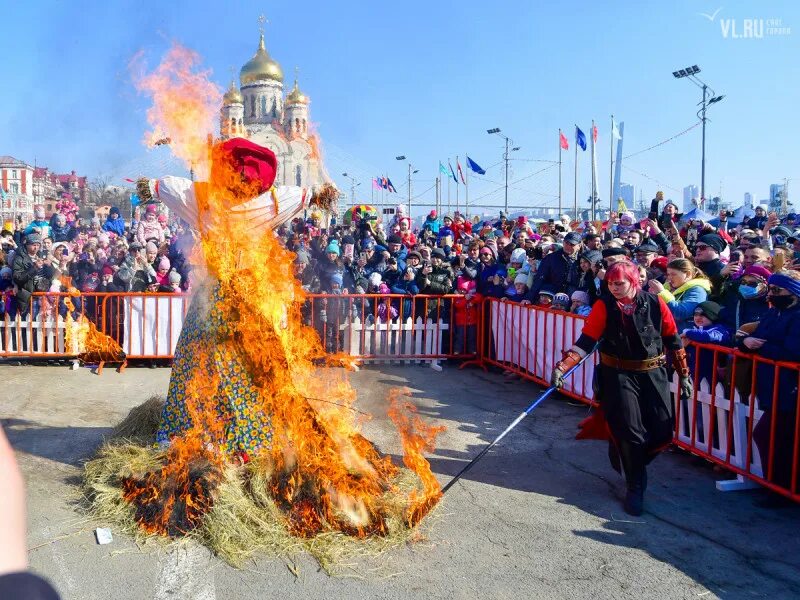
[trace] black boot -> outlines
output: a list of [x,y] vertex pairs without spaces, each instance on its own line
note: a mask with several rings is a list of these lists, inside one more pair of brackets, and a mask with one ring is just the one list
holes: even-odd
[[626,478],[626,495],[624,505],[625,512],[634,516],[639,516],[643,513],[644,493],[647,483],[647,476],[645,464],[645,450],[641,445],[623,441],[619,441],[618,446],[619,454]]

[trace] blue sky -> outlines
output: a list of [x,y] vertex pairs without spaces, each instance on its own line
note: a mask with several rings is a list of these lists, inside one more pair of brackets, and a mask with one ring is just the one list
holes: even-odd
[[[126,65],[139,50],[154,66],[174,40],[199,52],[222,88],[255,51],[258,39],[258,14],[267,14],[267,50],[282,64],[289,87],[295,64],[300,67],[301,88],[312,98],[311,115],[321,135],[328,170],[348,193],[351,185],[340,173],[348,171],[361,181],[356,200],[370,201],[370,177],[386,172],[399,189],[398,202],[407,195],[405,166],[394,159],[405,154],[419,171],[414,180],[415,203],[431,203],[438,162],[466,154],[489,169],[483,181],[471,178],[470,197],[495,206],[503,204],[502,140],[485,132],[498,126],[521,147],[511,164],[510,205],[556,205],[558,189],[558,168],[536,173],[558,158],[558,127],[565,129],[572,145],[575,122],[588,132],[592,118],[598,120],[599,191],[604,203],[609,197],[609,115],[625,122],[625,156],[667,139],[693,124],[700,90],[686,80],[675,80],[671,72],[698,63],[701,77],[726,98],[709,111],[707,197],[720,192],[737,206],[749,190],[757,200],[767,197],[769,184],[790,178],[790,197],[800,193],[800,165],[797,138],[800,126],[800,5],[793,2],[732,2],[725,0],[680,0],[660,3],[408,1],[400,3],[308,1],[304,3],[233,1],[75,3],[62,1],[15,3],[3,1],[4,24],[0,45],[5,92],[0,97],[0,152],[53,169],[120,178],[179,170],[162,149],[150,152],[141,145],[147,100],[134,91]],[[645,200],[663,188],[667,197],[681,199],[683,186],[700,181],[700,127],[671,142],[623,162],[623,180],[642,188]],[[741,36],[747,19],[781,19],[790,34],[733,40],[729,18]],[[573,195],[573,147],[563,155],[563,205],[571,206]],[[579,198],[590,193],[589,152],[579,155]]]

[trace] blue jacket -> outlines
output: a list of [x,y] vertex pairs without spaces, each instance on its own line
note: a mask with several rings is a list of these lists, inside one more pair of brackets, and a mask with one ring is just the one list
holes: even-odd
[[[706,328],[695,327],[687,329],[682,332],[690,341],[707,344],[714,344],[724,346],[730,346],[732,337],[729,329],[719,324],[715,324]],[[699,358],[696,362],[696,355],[698,349],[690,344],[687,348],[687,361],[696,383],[705,378],[710,386],[713,380],[713,364],[714,352],[707,349],[699,349]]]
[[672,314],[676,323],[679,332],[694,327],[693,318],[694,311],[698,304],[707,300],[711,287],[709,280],[701,278],[696,278],[688,281],[672,292],[665,288],[659,295],[666,303]]
[[478,293],[487,296],[499,298],[503,297],[505,289],[503,285],[494,285],[493,278],[495,274],[500,274],[500,266],[496,264],[492,264],[487,266],[481,265],[476,282]]
[[114,233],[119,236],[123,236],[125,231],[125,220],[121,217],[114,219],[109,215],[102,227],[103,230],[109,232]]
[[425,220],[422,227],[423,230],[429,230],[434,234],[438,234],[441,225],[438,218],[430,218],[430,214]]
[[[739,345],[743,352],[756,353],[760,356],[771,360],[789,362],[800,362],[800,305],[782,311],[772,307],[764,314],[752,336],[766,340],[762,347],[756,351],[748,350],[741,341]],[[793,410],[797,403],[798,371],[791,369],[782,368],[779,375],[778,396],[778,410],[789,411]],[[774,373],[774,367],[764,363],[757,363],[756,384],[759,406],[763,409],[770,408],[772,404]]]

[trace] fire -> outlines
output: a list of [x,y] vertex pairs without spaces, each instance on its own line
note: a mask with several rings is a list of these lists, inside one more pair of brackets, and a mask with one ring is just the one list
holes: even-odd
[[83,363],[124,362],[126,357],[120,345],[114,339],[99,331],[95,325],[81,313],[77,319],[73,319],[74,305],[71,298],[80,295],[74,288],[70,290],[70,295],[64,297],[64,303],[68,310],[65,325],[65,344],[67,353],[77,356]]
[[[170,136],[172,150],[187,162],[209,156],[208,182],[194,185],[200,214],[198,224],[203,266],[217,287],[208,314],[225,316],[218,343],[197,348],[196,364],[205,365],[222,351],[239,358],[250,375],[258,396],[251,409],[269,417],[272,437],[270,446],[251,459],[270,463],[269,493],[284,514],[287,528],[298,537],[311,537],[323,531],[339,531],[358,537],[386,534],[387,507],[382,498],[392,487],[399,469],[361,434],[353,404],[357,396],[344,375],[318,366],[328,360],[316,331],[302,324],[301,311],[304,294],[290,269],[293,257],[269,231],[254,231],[229,208],[258,195],[254,190],[243,190],[240,175],[227,168],[217,146],[209,151],[203,132],[210,130],[209,104],[214,97],[205,73],[191,73],[197,61],[196,54],[174,47],[154,73],[141,77],[139,87],[153,96],[153,107],[148,113],[155,137]],[[215,393],[219,382],[199,371],[187,390],[186,404],[192,419],[189,431],[173,440],[161,471],[125,479],[125,496],[135,507],[137,520],[145,530],[173,536],[193,527],[212,504],[220,468],[233,458]],[[428,427],[394,398],[391,414],[403,441],[405,466],[414,470],[423,482],[423,491],[409,494],[406,523],[415,526],[441,497],[441,489],[422,453],[432,451],[435,437],[442,428]]]

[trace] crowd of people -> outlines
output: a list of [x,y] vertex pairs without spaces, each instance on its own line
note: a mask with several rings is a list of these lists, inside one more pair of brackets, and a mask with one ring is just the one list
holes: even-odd
[[48,297],[34,294],[38,292],[65,292],[72,288],[84,293],[129,292],[179,293],[188,291],[190,286],[190,265],[187,259],[193,242],[189,229],[178,221],[171,224],[156,204],[136,208],[132,219],[125,220],[118,208],[111,208],[107,218],[80,219],[76,210],[65,203],[50,218],[46,218],[43,206],[35,206],[33,221],[24,224],[21,218],[4,223],[0,236],[0,291],[3,295],[0,312],[13,319],[18,314],[25,319],[31,311],[36,319],[42,310],[57,310],[64,316],[67,310],[63,297],[48,304]]

